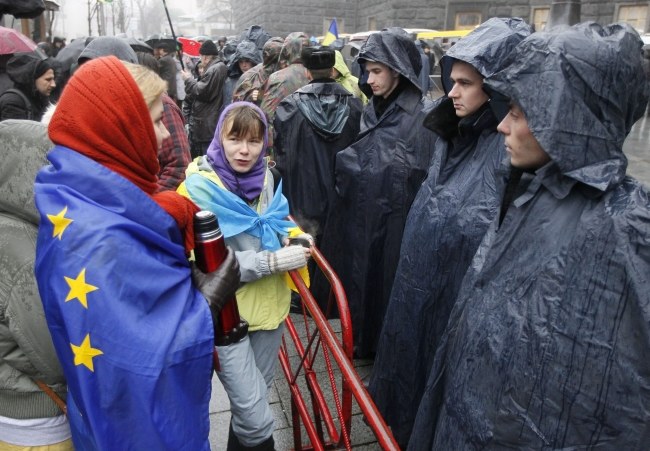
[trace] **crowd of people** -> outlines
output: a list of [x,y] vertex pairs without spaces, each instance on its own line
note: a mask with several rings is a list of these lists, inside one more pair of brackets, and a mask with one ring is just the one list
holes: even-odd
[[[536,32],[520,18],[491,18],[453,45],[439,62],[444,95],[433,100],[429,94],[432,67],[421,44],[397,26],[370,35],[355,60],[355,77],[337,49],[312,44],[304,31],[274,38],[255,25],[234,39],[203,40],[197,59],[186,58],[176,40],[156,37],[143,44],[118,37],[85,38],[68,67],[71,43],[13,55],[5,71],[13,84],[0,94],[0,138],[6,153],[0,164],[0,274],[0,449],[131,449],[208,450],[210,380],[215,372],[229,396],[231,415],[227,450],[273,450],[275,425],[268,398],[293,297],[288,270],[310,275],[311,289],[324,312],[335,317],[327,282],[309,259],[316,245],[340,277],[349,301],[356,357],[375,359],[367,388],[401,448],[415,451],[462,449],[641,449],[647,441],[650,370],[650,207],[647,188],[627,175],[622,143],[649,104],[650,72],[639,34],[627,25],[585,23]],[[195,216],[201,209],[215,214],[228,249],[218,270],[206,274],[196,265]],[[220,311],[234,297],[246,327],[243,335],[221,341]]]

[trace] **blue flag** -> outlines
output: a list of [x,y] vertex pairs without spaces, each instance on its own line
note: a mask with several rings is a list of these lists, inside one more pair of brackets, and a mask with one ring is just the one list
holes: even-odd
[[285,219],[289,214],[288,202],[282,193],[282,180],[278,186],[271,201],[263,214],[259,214],[237,195],[225,189],[220,188],[216,182],[200,173],[195,173],[187,177],[185,184],[190,197],[200,208],[214,212],[219,220],[219,224],[225,238],[229,238],[245,232],[260,239],[263,250],[276,250],[282,247],[277,235],[288,235],[290,228],[296,227],[296,224]]
[[35,272],[49,328],[69,386],[68,405],[74,444],[77,450],[108,449],[208,450],[210,382],[212,373],[213,332],[211,316],[205,299],[193,286],[180,232],[174,220],[145,193],[120,175],[69,149],[57,145],[48,157],[52,164],[39,171],[35,186],[35,197],[40,216]]
[[330,24],[328,31],[325,36],[321,44],[324,46],[328,46],[333,43],[337,38],[338,40],[338,30],[337,25],[336,18],[333,18]]

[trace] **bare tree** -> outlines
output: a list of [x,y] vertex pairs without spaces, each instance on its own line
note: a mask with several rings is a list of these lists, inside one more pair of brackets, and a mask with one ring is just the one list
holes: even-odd
[[129,11],[129,9],[126,3],[126,0],[115,0],[113,4],[115,9],[115,15],[114,19],[120,33],[125,33],[129,28],[131,18],[133,11]]

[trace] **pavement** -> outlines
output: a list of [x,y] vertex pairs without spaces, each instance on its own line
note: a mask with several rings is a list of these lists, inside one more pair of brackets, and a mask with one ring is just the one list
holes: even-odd
[[627,174],[642,182],[646,187],[650,189],[650,114],[646,114],[646,116],[634,125],[624,144],[624,152],[628,159],[628,165]]
[[[293,433],[291,422],[291,398],[288,384],[278,362],[275,380],[269,396],[269,403],[275,419],[275,430],[274,435],[275,447],[276,451],[294,450]],[[212,397],[210,403],[210,432],[209,439],[212,451],[222,451],[226,449],[230,417],[229,400],[219,380],[215,375],[212,381]],[[364,421],[359,407],[353,400],[351,444],[354,450],[365,451],[376,450],[380,449],[373,433]],[[314,369],[327,402],[334,413],[333,391],[329,382],[325,363],[322,358],[315,362]],[[354,365],[357,372],[362,379],[368,378],[372,365],[372,360],[355,360]],[[306,344],[304,329],[304,322],[302,314],[291,314],[292,319],[302,339],[303,344]],[[296,368],[298,364],[297,354],[291,344],[289,335],[285,330],[285,338],[289,344],[287,347],[289,358],[292,368]],[[301,391],[307,399],[308,397],[302,372],[298,379]],[[340,322],[336,320],[330,320],[330,324],[335,334],[340,334]],[[341,388],[341,378],[340,373],[336,372],[335,378],[338,394]],[[308,436],[303,428],[302,437],[303,446],[309,446]],[[314,330],[313,322],[309,320],[310,330]]]
[[[633,128],[624,145],[624,151],[628,159],[628,174],[636,178],[643,183],[650,189],[650,116],[645,116],[642,120],[638,121]],[[276,428],[274,436],[276,450],[283,451],[294,449],[291,422],[290,394],[287,382],[278,363],[278,369],[272,389],[269,395],[270,404],[274,415]],[[213,451],[224,451],[226,447],[230,419],[229,402],[226,394],[216,375],[212,382],[212,396],[210,404],[210,417],[211,427],[209,439]],[[351,437],[352,446],[355,451],[380,450],[372,432],[364,422],[363,417],[357,404],[353,402],[352,432]],[[332,391],[325,377],[326,371],[323,363],[316,367],[320,383],[330,404],[332,399]],[[366,360],[354,360],[354,365],[357,372],[362,379],[366,379],[370,373],[372,366],[372,361]],[[337,334],[340,330],[339,320],[331,320],[330,324]],[[302,323],[302,315],[291,315],[296,325]],[[307,435],[303,432],[303,444],[307,445]],[[340,375],[335,376],[340,382]],[[290,353],[290,358],[296,356]]]

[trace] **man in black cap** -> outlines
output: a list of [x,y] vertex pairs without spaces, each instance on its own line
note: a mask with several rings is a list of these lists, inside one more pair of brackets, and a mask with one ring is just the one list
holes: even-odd
[[168,95],[180,106],[185,97],[185,93],[182,81],[178,75],[181,69],[177,56],[177,44],[175,40],[171,38],[162,38],[149,41],[154,50],[154,56],[158,59],[159,71],[160,76],[168,83]]
[[190,72],[186,71],[180,72],[185,83],[185,89],[191,105],[191,111],[188,119],[190,135],[191,153],[193,159],[203,155],[213,138],[219,116],[224,104],[223,89],[227,74],[227,69],[224,63],[218,58],[219,52],[214,42],[208,39],[200,46],[200,64],[202,68],[202,74],[198,80],[194,78]]
[[49,102],[49,97],[52,91],[56,86],[54,70],[50,59],[45,59],[32,52],[16,53],[7,63],[6,72],[14,83],[14,87],[4,92],[0,97],[0,120],[11,119],[24,119],[40,121]]
[[66,46],[66,39],[65,37],[61,37],[55,36],[52,41],[52,56],[53,58],[57,56],[60,51]]
[[345,148],[355,140],[359,130],[361,113],[363,108],[362,102],[337,83],[330,75],[336,59],[334,50],[327,47],[309,47],[302,50],[301,59],[311,81],[280,102],[274,118],[276,167],[283,176],[283,192],[289,201],[292,215],[306,232],[319,239],[331,204],[334,186],[334,165],[337,152]]

